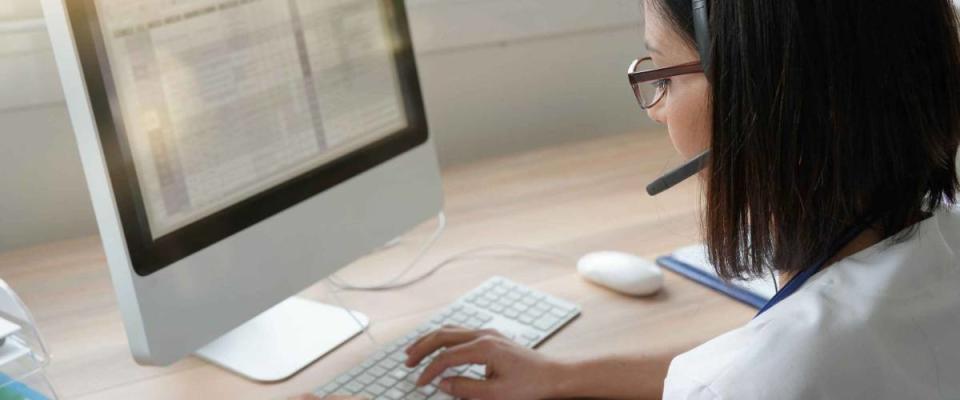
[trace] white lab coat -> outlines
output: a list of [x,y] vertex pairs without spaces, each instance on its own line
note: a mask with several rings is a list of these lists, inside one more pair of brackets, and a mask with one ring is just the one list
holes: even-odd
[[707,399],[960,399],[960,267],[957,256],[960,245],[960,210],[944,209],[914,226],[915,231],[903,241],[896,242],[889,239],[835,263],[814,276],[795,293],[742,327],[722,335],[673,359],[665,383],[664,400]]

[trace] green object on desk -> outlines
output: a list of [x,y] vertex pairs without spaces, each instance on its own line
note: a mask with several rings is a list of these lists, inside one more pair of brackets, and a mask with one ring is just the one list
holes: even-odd
[[22,383],[11,379],[6,375],[0,373],[0,396],[0,400],[49,400],[45,395],[41,394]]
[[5,388],[0,388],[0,400],[22,400],[29,399],[18,392],[11,389]]

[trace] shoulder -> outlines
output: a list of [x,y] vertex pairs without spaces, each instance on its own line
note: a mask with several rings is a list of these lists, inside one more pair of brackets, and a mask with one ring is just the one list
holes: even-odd
[[957,256],[960,245],[960,217],[954,209],[944,210],[918,226],[914,233],[904,240],[875,246],[840,262],[816,275],[796,293],[742,327],[720,336],[674,359],[665,382],[665,399],[735,399],[746,398],[791,399],[869,398],[874,399],[934,398],[943,393],[960,395],[960,384],[954,386],[952,377],[960,372],[960,344],[948,332],[960,331],[960,294],[955,290],[960,284],[960,267]]
[[[802,383],[816,378],[817,370],[814,366],[825,361],[832,364],[833,360],[824,360],[807,350],[821,347],[825,337],[815,333],[825,322],[815,313],[801,313],[784,317],[792,319],[793,323],[784,323],[785,319],[777,318],[752,321],[745,326],[729,332],[675,358],[671,364],[665,384],[664,399],[730,399],[751,398],[804,399],[813,397],[804,394]],[[790,397],[783,396],[790,392]]]

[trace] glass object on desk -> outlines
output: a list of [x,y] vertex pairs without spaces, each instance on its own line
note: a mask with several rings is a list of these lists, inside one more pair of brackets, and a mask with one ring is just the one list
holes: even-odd
[[50,361],[46,346],[39,333],[32,315],[16,293],[0,278],[0,321],[4,329],[0,333],[4,335],[0,349],[0,400],[36,400],[57,399],[56,394],[44,370]]

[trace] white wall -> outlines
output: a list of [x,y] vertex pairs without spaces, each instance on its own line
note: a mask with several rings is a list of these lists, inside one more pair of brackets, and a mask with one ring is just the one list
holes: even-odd
[[[444,166],[591,136],[631,132],[650,125],[634,103],[624,75],[626,65],[642,49],[639,0],[407,0],[430,127]],[[38,21],[42,17],[37,0],[0,0],[0,225],[0,251],[38,243],[95,233],[95,224],[46,35]]]
[[95,232],[94,220],[66,110],[48,39],[44,30],[38,0],[0,0],[0,172],[0,250],[8,249],[45,241],[63,239]]
[[638,0],[411,0],[410,16],[431,130],[435,136],[442,164],[447,165],[569,140],[638,130],[650,124],[637,106],[626,80],[625,67],[643,49],[640,4]]

